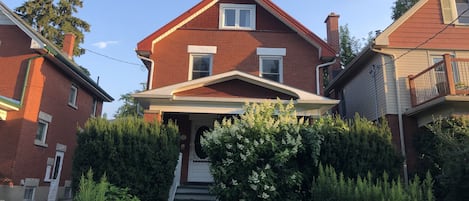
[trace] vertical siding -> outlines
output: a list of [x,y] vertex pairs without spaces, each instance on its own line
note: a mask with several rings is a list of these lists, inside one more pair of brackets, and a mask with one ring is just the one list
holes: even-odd
[[373,69],[373,65],[378,65],[382,62],[380,57],[375,57],[353,78],[350,81],[343,89],[345,100],[346,113],[345,116],[347,118],[351,118],[357,113],[369,119],[375,119],[381,115],[382,111],[386,106],[385,100],[383,94],[384,88],[382,80],[384,75],[381,68],[376,68],[376,89],[375,86],[373,76],[369,72]]

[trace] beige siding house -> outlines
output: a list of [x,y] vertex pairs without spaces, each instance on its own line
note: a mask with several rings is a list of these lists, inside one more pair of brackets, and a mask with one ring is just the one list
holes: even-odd
[[331,81],[326,90],[328,96],[340,98],[341,102],[337,108],[337,112],[348,118],[357,113],[371,120],[377,120],[383,117],[389,122],[393,135],[393,142],[407,159],[404,165],[406,172],[408,165],[410,170],[415,166],[415,155],[412,144],[413,137],[417,129],[433,121],[434,117],[453,115],[469,115],[469,39],[469,11],[465,12],[469,7],[469,3],[465,1],[453,0],[420,0],[417,4],[377,36],[373,42],[367,47]]

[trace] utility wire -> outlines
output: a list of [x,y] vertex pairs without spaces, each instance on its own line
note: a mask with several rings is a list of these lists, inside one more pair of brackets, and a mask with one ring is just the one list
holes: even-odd
[[469,11],[469,8],[465,10],[456,18],[445,26],[444,28],[437,32],[432,36],[415,47],[408,50],[404,53],[388,62],[382,64],[376,65],[373,66],[377,67],[381,67],[388,64],[391,64],[401,58],[418,49],[432,40],[445,31],[448,27],[453,26],[456,21],[467,12]]
[[146,67],[142,64],[140,64],[136,63],[123,60],[113,57],[97,52],[86,48],[82,48],[85,49],[87,51],[100,56],[104,57],[108,59],[113,60],[118,62],[127,64],[141,67]]

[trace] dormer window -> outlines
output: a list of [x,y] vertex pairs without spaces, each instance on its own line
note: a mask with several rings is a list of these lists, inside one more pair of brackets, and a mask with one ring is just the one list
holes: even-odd
[[449,24],[454,22],[457,25],[469,25],[469,11],[465,11],[469,8],[469,0],[441,0],[441,9],[442,7],[443,20],[445,24]]
[[250,30],[255,30],[256,24],[256,18],[255,20],[256,12],[256,6],[248,4],[220,4],[220,14],[219,23],[220,21],[219,28],[222,29],[229,29]]

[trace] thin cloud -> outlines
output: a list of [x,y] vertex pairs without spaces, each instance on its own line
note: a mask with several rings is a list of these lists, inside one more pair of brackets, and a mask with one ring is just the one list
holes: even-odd
[[101,42],[94,43],[93,46],[95,46],[99,48],[99,49],[103,49],[112,44],[116,44],[119,42],[117,41],[99,41]]

